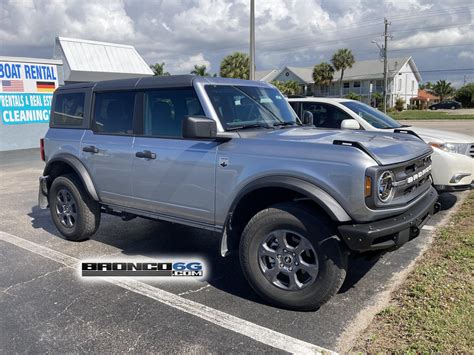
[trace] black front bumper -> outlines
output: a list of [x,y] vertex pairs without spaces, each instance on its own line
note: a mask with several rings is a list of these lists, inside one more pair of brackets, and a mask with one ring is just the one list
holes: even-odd
[[401,246],[418,235],[421,228],[430,218],[431,216],[439,210],[438,195],[433,187],[427,195],[407,211],[401,215],[369,223],[361,224],[340,225],[338,228],[339,233],[350,250],[360,252],[366,251],[388,249]]

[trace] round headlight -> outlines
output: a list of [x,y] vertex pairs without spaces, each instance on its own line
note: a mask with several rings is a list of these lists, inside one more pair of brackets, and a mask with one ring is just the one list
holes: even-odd
[[393,184],[395,180],[394,174],[390,171],[385,171],[379,177],[377,186],[378,196],[380,200],[381,201],[385,203],[389,202],[393,197],[394,193],[394,188]]

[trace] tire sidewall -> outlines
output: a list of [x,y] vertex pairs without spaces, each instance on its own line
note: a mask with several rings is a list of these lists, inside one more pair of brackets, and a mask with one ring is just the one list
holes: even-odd
[[[244,273],[251,285],[257,293],[277,306],[304,309],[313,309],[317,300],[326,299],[328,289],[334,289],[334,278],[339,278],[334,272],[334,264],[341,268],[346,268],[343,255],[339,241],[327,220],[316,218],[301,210],[282,210],[278,208],[271,208],[257,214],[258,223],[249,223],[243,234],[240,251]],[[319,267],[319,271],[315,282],[298,291],[284,290],[270,283],[265,277],[259,266],[258,250],[261,243],[273,230],[284,229],[295,232],[305,237],[312,245],[317,255]]]
[[[50,192],[48,196],[51,213],[52,218],[55,225],[60,232],[62,234],[67,238],[73,238],[82,232],[81,227],[83,223],[84,213],[82,203],[82,196],[75,184],[68,178],[64,176],[60,176],[54,180],[51,186]],[[68,228],[63,225],[57,215],[56,210],[57,201],[56,197],[59,190],[65,189],[70,192],[74,199],[76,203],[76,220],[72,228]]]

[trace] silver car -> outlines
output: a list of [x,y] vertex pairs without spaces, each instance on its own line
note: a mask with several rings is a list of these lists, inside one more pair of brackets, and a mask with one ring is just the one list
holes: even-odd
[[431,148],[410,132],[398,133],[319,130],[312,126],[310,118],[300,121],[281,93],[271,85],[260,82],[218,78],[187,76],[152,77],[70,85],[57,89],[53,99],[50,128],[41,144],[46,167],[40,181],[39,203],[42,208],[50,208],[52,218],[58,229],[68,240],[85,240],[97,231],[102,213],[117,215],[127,220],[137,216],[175,222],[222,233],[221,255],[238,250],[244,274],[255,291],[270,303],[282,307],[301,310],[315,310],[338,291],[345,278],[348,254],[399,247],[418,234],[421,227],[437,209],[437,194],[431,185]]

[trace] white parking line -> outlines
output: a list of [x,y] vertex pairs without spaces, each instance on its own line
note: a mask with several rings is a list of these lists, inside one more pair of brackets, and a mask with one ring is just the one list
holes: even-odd
[[[129,279],[114,279],[104,278],[105,281],[128,290],[148,297],[166,305],[195,316],[214,324],[245,336],[262,343],[278,349],[292,353],[301,354],[308,354],[335,353],[332,351],[324,348],[286,335],[231,315],[185,298],[149,285],[140,281]],[[0,240],[4,241],[72,268],[76,269],[81,260],[43,246],[42,246],[19,237],[0,231]]]
[[422,230],[432,231],[436,229],[436,227],[435,226],[425,225],[422,227]]

